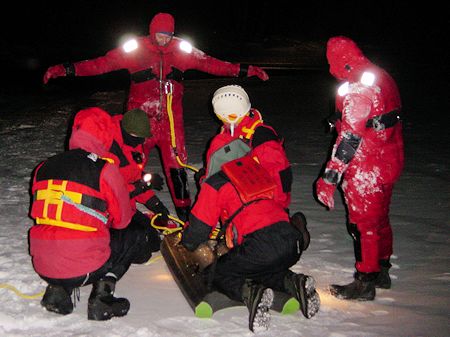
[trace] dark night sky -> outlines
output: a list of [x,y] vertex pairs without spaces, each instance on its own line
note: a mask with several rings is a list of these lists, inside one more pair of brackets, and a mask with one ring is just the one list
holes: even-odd
[[147,34],[149,21],[157,12],[166,11],[175,16],[177,35],[188,36],[194,41],[196,46],[216,57],[220,57],[224,47],[238,51],[240,46],[247,41],[261,42],[273,36],[289,37],[297,40],[325,42],[332,35],[347,35],[362,45],[368,44],[383,49],[390,50],[421,63],[435,64],[449,58],[447,50],[449,20],[443,7],[430,2],[413,5],[406,1],[298,1],[299,10],[292,8],[294,1],[187,1],[113,0],[105,1],[80,0],[52,2],[11,3],[11,9],[2,11],[0,29],[2,36],[0,40],[0,63],[6,71],[5,76],[16,77],[16,73],[27,72],[43,73],[49,65],[66,61],[75,61],[102,55],[108,50],[117,46],[120,37],[126,33]]

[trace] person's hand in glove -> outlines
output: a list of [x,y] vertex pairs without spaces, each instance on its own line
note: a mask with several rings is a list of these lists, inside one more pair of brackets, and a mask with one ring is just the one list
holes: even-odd
[[49,79],[54,79],[54,78],[66,76],[66,71],[65,67],[61,64],[60,64],[53,66],[49,67],[45,74],[44,75],[43,79],[43,83],[46,84],[48,83]]
[[327,206],[330,210],[334,208],[334,198],[333,196],[336,189],[336,184],[333,184],[327,181],[322,178],[319,178],[316,183],[316,195],[319,200],[323,205]]
[[247,73],[247,77],[257,76],[260,79],[264,81],[268,80],[269,78],[268,74],[261,68],[256,66],[249,65]]
[[134,191],[130,193],[130,198],[133,198],[143,193],[144,193],[150,189],[158,190],[162,190],[164,184],[164,180],[162,176],[156,173],[154,174],[144,174],[142,179],[138,180],[133,183],[135,189]]
[[152,211],[156,214],[161,214],[161,220],[166,221],[170,220],[169,219],[169,211],[159,198],[155,195],[146,202],[145,205],[148,209]]
[[153,173],[150,181],[152,189],[160,191],[163,189],[164,183],[164,179],[161,175],[157,173]]

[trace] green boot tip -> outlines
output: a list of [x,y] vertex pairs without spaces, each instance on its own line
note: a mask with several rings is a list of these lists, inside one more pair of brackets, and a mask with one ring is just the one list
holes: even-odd
[[281,312],[281,314],[286,315],[293,314],[299,311],[300,309],[300,304],[298,300],[293,297],[292,297],[285,303]]
[[211,306],[207,302],[201,301],[195,308],[195,316],[201,318],[211,318],[213,314],[213,311]]

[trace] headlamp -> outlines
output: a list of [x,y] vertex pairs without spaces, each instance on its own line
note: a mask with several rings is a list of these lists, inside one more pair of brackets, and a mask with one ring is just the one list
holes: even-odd
[[151,173],[145,173],[144,175],[143,173],[142,180],[146,183],[152,182],[151,181],[152,177]]

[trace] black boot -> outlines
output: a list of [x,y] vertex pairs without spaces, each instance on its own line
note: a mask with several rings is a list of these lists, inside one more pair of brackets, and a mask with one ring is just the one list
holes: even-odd
[[352,283],[345,285],[338,285],[334,284],[330,286],[330,291],[332,295],[338,298],[343,299],[353,299],[361,301],[368,301],[374,299],[376,294],[375,287],[375,280],[379,273],[366,273],[356,272],[354,281]]
[[242,289],[242,298],[249,311],[249,329],[253,332],[263,331],[268,329],[270,322],[271,317],[269,310],[272,304],[274,295],[272,289],[263,286],[258,284],[254,284],[250,282],[246,282]]
[[304,251],[308,248],[310,241],[310,234],[306,227],[307,225],[307,221],[305,215],[301,212],[297,212],[293,214],[293,215],[290,219],[290,223],[296,228],[297,228],[302,235],[303,239],[303,246],[302,251]]
[[188,221],[190,209],[190,207],[175,207],[175,208],[177,215],[178,219],[179,219],[184,222]]
[[67,289],[61,286],[53,285],[49,284],[46,289],[45,293],[41,301],[41,304],[46,310],[60,314],[65,315],[72,313],[73,309],[73,304],[71,298],[72,289]]
[[392,265],[391,264],[389,260],[380,260],[380,272],[375,280],[375,287],[385,289],[390,289],[391,287],[391,279],[389,274],[389,270]]
[[284,283],[286,289],[289,294],[293,296],[298,300],[300,304],[300,308],[304,316],[309,319],[315,315],[319,311],[320,305],[320,298],[315,288],[315,282],[314,277],[302,274],[297,274],[289,271],[285,278]]
[[112,277],[106,277],[93,284],[93,287],[88,302],[88,320],[108,320],[115,316],[118,317],[125,316],[130,308],[130,302],[125,298],[117,298],[113,296],[115,288],[116,279]]

